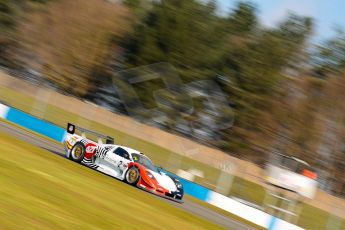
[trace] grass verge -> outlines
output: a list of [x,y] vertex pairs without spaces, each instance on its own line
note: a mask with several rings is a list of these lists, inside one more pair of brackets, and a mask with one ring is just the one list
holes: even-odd
[[174,229],[178,228],[185,229],[220,229],[220,227],[181,210],[135,188],[86,168],[43,150],[8,136],[0,132],[0,159],[1,163],[0,172],[0,226],[4,229],[125,229]]

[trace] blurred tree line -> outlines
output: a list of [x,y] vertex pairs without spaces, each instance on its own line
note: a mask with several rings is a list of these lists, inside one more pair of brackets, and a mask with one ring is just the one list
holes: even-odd
[[[218,76],[223,76],[223,90],[229,97],[235,112],[235,125],[232,129],[221,130],[221,136],[215,144],[223,149],[248,155],[251,150],[250,135],[254,132],[260,132],[257,125],[259,114],[270,112],[271,102],[272,97],[282,88],[278,87],[284,80],[282,72],[284,68],[293,67],[293,63],[299,63],[307,41],[312,31],[312,19],[295,15],[291,15],[276,28],[270,29],[264,28],[258,24],[257,14],[255,6],[251,3],[239,2],[236,7],[229,15],[222,17],[218,15],[215,1],[210,1],[206,4],[202,4],[198,1],[182,1],[165,0],[155,3],[144,18],[134,25],[134,31],[126,38],[124,46],[127,51],[125,63],[128,68],[162,61],[172,63],[177,69],[184,82],[202,79],[214,79]],[[258,159],[262,159],[262,153],[253,153]]]
[[[125,0],[121,3],[101,0],[76,1],[60,0],[0,0],[0,65],[8,68],[25,70],[34,69],[43,78],[50,81],[59,89],[77,96],[92,99],[97,96],[95,92],[119,71],[161,62],[173,65],[184,84],[202,80],[209,80],[217,83],[227,97],[228,107],[234,114],[235,119],[232,127],[212,131],[212,138],[198,139],[204,143],[215,146],[233,155],[263,165],[271,152],[277,151],[304,159],[319,169],[321,179],[334,184],[323,186],[326,190],[330,188],[338,194],[345,194],[345,183],[340,180],[333,182],[328,178],[337,178],[337,174],[345,172],[345,142],[343,96],[345,57],[345,34],[340,28],[334,37],[315,46],[311,41],[314,26],[312,18],[291,14],[273,28],[265,28],[258,21],[257,6],[249,2],[239,2],[228,15],[220,15],[218,11],[216,1],[178,0]],[[159,81],[151,81],[135,88],[146,107],[156,107],[156,103],[152,98],[152,91],[165,86]],[[174,115],[162,128],[175,133],[178,123],[175,114],[185,115],[184,105],[177,105]],[[203,106],[202,102],[194,100],[195,113]],[[196,120],[195,114],[191,114],[188,119]]]
[[18,44],[16,39],[18,35],[16,32],[16,27],[18,26],[18,22],[24,19],[23,17],[23,13],[33,8],[35,4],[43,4],[48,2],[51,0],[0,0],[0,64],[5,66],[14,65],[13,60],[13,56],[9,50],[14,47]]

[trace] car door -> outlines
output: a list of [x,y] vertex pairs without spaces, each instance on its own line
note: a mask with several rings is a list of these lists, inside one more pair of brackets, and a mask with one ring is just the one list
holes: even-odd
[[126,171],[129,163],[131,162],[130,155],[126,150],[120,147],[119,147],[114,150],[113,149],[113,153],[118,157],[118,162],[117,167],[119,170],[119,175],[122,175],[119,177],[123,178]]
[[127,166],[130,161],[130,157],[128,152],[124,149],[120,147],[114,147],[116,148],[112,149],[109,151],[108,152],[104,158],[104,159],[107,163],[112,165],[111,168],[111,169],[115,171],[111,173],[113,174],[116,174],[116,177],[121,178],[122,178],[127,168]]
[[98,167],[97,170],[107,174],[118,178],[119,176],[119,171],[116,166],[117,165],[119,160],[117,156],[113,153],[113,150],[117,148],[108,146],[107,147],[103,147],[98,149],[99,153],[97,158],[96,156],[95,162]]

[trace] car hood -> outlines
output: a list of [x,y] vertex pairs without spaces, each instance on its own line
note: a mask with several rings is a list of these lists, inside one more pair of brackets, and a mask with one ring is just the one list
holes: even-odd
[[176,191],[177,189],[175,183],[170,177],[163,173],[158,173],[151,170],[148,170],[156,179],[159,185],[168,190],[171,192]]

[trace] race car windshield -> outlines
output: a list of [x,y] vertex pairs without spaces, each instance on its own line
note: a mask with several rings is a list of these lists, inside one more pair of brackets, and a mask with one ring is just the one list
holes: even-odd
[[145,156],[137,154],[132,153],[134,154],[132,154],[133,161],[138,163],[144,166],[148,169],[155,172],[158,172],[157,168],[154,166],[150,159]]

